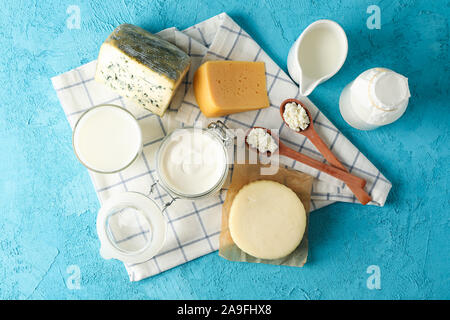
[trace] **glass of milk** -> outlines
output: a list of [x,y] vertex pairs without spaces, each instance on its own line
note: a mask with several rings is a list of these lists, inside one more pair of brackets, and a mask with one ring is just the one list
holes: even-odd
[[137,159],[141,152],[143,147],[142,142],[142,133],[139,124],[133,115],[127,110],[121,107],[107,104],[95,106],[81,115],[74,127],[72,141],[75,154],[81,163],[90,170],[99,173],[113,173],[121,171],[128,167]]

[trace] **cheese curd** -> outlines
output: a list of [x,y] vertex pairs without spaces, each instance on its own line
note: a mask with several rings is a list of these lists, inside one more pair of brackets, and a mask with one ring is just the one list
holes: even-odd
[[265,129],[259,128],[252,128],[246,138],[247,142],[252,148],[256,148],[259,152],[263,153],[268,152],[274,153],[278,148],[278,146],[272,136],[268,133],[267,133]]
[[304,130],[309,126],[310,122],[309,116],[304,108],[300,105],[294,102],[290,102],[285,105],[285,109],[283,115],[285,121],[290,128],[298,132]]

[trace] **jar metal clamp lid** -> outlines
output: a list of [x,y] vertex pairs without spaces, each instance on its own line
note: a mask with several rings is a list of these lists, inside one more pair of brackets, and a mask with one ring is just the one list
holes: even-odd
[[158,205],[150,198],[142,194],[134,192],[126,192],[117,195],[105,202],[98,213],[97,220],[97,231],[101,244],[100,253],[103,258],[108,259],[114,258],[129,264],[144,262],[150,259],[159,252],[163,245],[166,237],[167,221]]

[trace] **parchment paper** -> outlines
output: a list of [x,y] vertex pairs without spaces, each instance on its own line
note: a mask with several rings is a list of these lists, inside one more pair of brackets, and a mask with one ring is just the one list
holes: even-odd
[[[266,166],[261,164],[235,164],[231,183],[222,210],[222,226],[219,241],[219,255],[227,260],[245,262],[301,267],[307,262],[308,248],[308,231],[310,199],[313,177],[298,171],[291,170],[280,167],[278,172],[274,175],[260,175],[261,167]],[[228,224],[229,212],[234,198],[238,192],[244,185],[257,180],[270,180],[278,182],[292,189],[298,196],[305,208],[306,214],[306,229],[302,240],[298,247],[289,255],[281,259],[271,260],[257,258],[242,251],[234,242],[230,234]]]

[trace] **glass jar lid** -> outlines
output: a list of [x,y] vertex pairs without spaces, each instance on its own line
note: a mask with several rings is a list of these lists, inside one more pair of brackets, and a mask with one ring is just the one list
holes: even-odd
[[109,259],[114,258],[130,264],[143,262],[150,259],[159,252],[163,245],[165,240],[167,224],[166,220],[161,210],[153,200],[142,194],[131,192],[126,192],[113,197],[106,201],[99,211],[97,218],[97,231],[101,244],[100,253],[104,259]]

